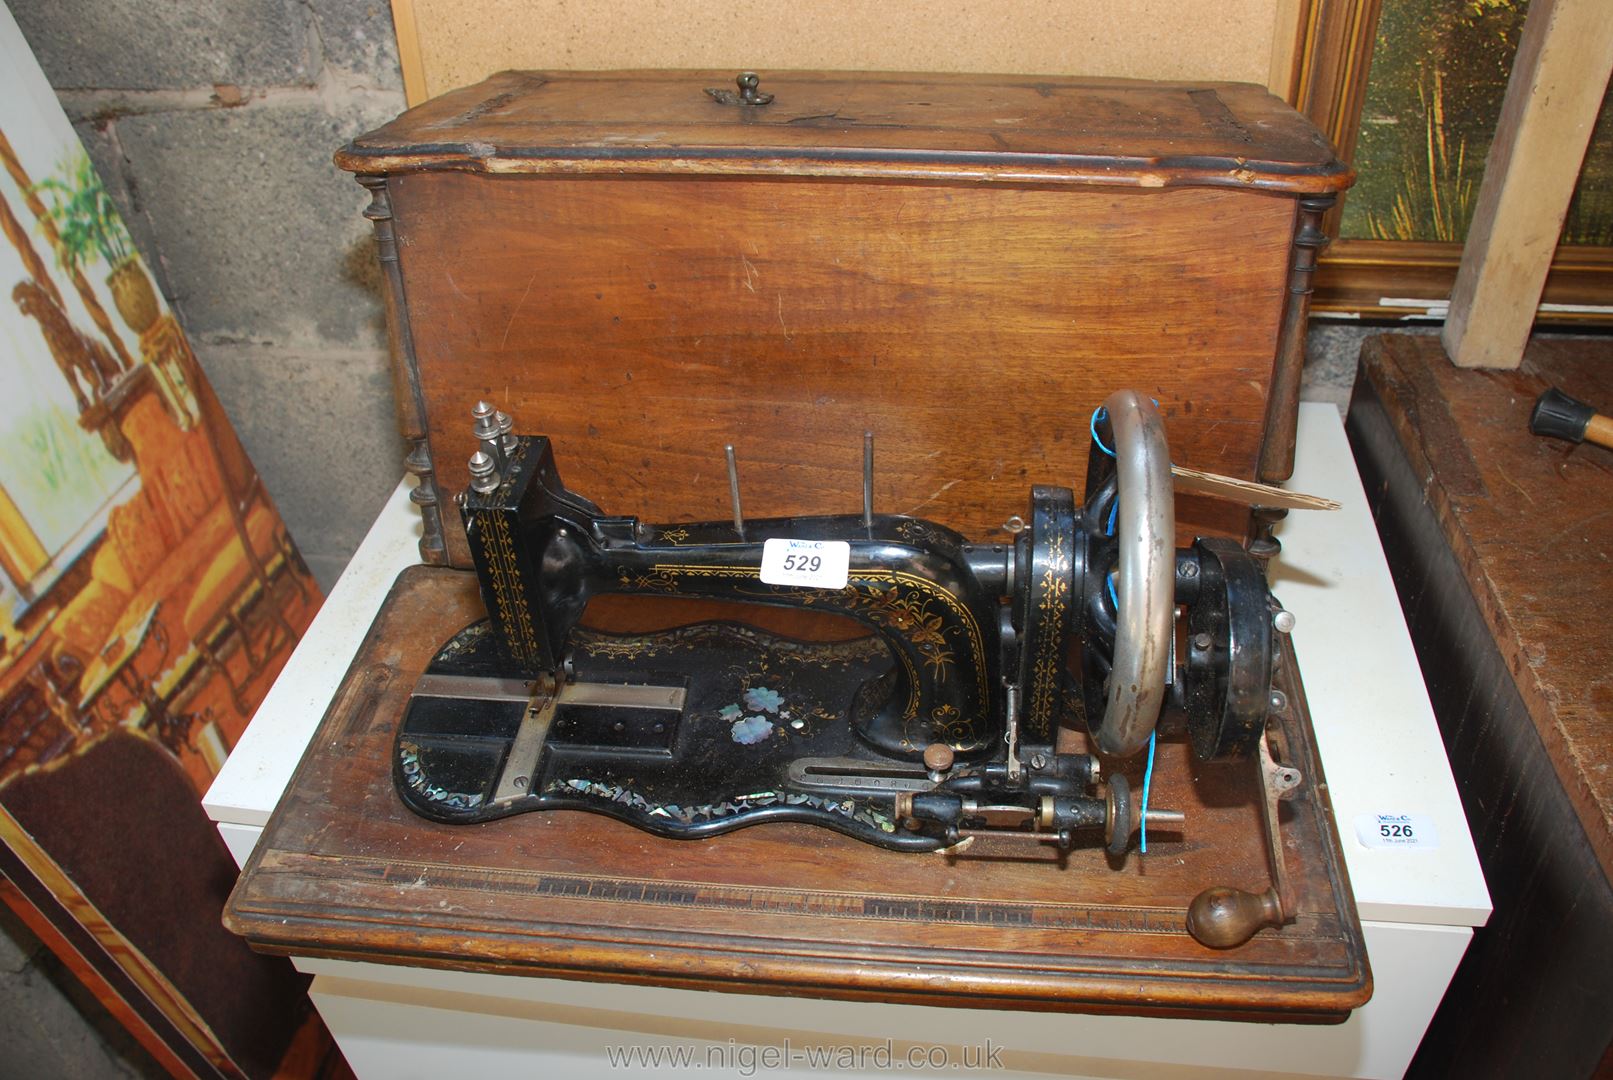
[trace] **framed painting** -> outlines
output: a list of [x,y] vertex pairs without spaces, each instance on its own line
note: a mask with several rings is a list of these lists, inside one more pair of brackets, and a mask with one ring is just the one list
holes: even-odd
[[[1323,256],[1316,277],[1312,311],[1380,318],[1443,319],[1529,0],[1308,0],[1302,21],[1303,44],[1289,97],[1327,132],[1360,176],[1326,224],[1335,241]],[[1604,100],[1537,317],[1552,322],[1613,324],[1613,105]]]
[[187,343],[9,12],[0,5],[0,664],[0,899],[8,903],[163,1067],[178,1077],[271,1077],[309,1011],[302,980],[283,959],[258,956],[220,926],[221,911],[236,869],[199,800],[320,604],[320,595]]

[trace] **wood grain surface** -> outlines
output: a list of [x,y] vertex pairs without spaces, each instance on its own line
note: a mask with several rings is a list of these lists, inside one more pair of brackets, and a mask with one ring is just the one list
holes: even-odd
[[[1600,643],[1607,587],[1605,539],[1594,531],[1608,503],[1608,451],[1535,439],[1525,428],[1534,393],[1552,379],[1574,393],[1607,393],[1607,347],[1599,342],[1536,342],[1521,373],[1459,373],[1447,363],[1436,338],[1370,341],[1347,419],[1350,438],[1422,669],[1495,910],[1468,947],[1407,1076],[1510,1075],[1601,1076],[1613,1061],[1613,977],[1604,958],[1613,953],[1613,890],[1604,860],[1606,829],[1583,782],[1599,778],[1608,751],[1607,648]],[[1541,708],[1557,688],[1570,721],[1568,737]],[[1601,683],[1573,685],[1586,671]]]
[[1613,589],[1613,450],[1535,437],[1528,430],[1528,416],[1538,395],[1550,385],[1601,408],[1613,407],[1613,349],[1606,342],[1540,339],[1531,344],[1517,371],[1463,371],[1451,366],[1435,337],[1395,335],[1370,339],[1362,353],[1363,378],[1371,381],[1432,509],[1605,872],[1613,879],[1613,647],[1606,631],[1607,604]]
[[[1151,852],[1112,867],[1101,849],[1079,849],[1064,856],[1038,845],[982,840],[962,856],[892,854],[808,825],[761,825],[705,842],[662,840],[598,815],[560,811],[459,828],[427,822],[405,809],[393,790],[390,761],[398,717],[415,679],[450,632],[482,615],[471,574],[413,567],[395,585],[229,903],[225,922],[262,949],[423,965],[741,991],[977,1006],[1337,1020],[1371,993],[1365,954],[1302,711],[1285,727],[1291,758],[1311,780],[1285,807],[1284,833],[1299,900],[1297,921],[1227,953],[1204,949],[1183,930],[1186,905],[1212,883],[1264,889],[1267,874],[1251,764],[1212,767],[1192,764],[1181,741],[1162,742],[1152,804],[1188,812],[1185,835],[1151,835]],[[1287,679],[1291,701],[1303,702],[1297,682]]]
[[[472,403],[483,397],[515,416],[519,431],[552,435],[573,488],[616,511],[665,521],[727,517],[721,446],[735,443],[751,515],[839,512],[860,505],[858,449],[865,429],[877,437],[876,510],[930,516],[981,540],[1023,507],[1030,483],[1082,484],[1090,413],[1113,389],[1135,387],[1160,400],[1178,463],[1249,479],[1280,480],[1289,475],[1311,264],[1324,238],[1313,224],[1352,176],[1309,122],[1257,86],[995,76],[790,73],[765,79],[776,101],[758,109],[717,103],[704,92],[732,82],[720,72],[508,72],[416,108],[337,154],[368,188],[387,285],[400,414],[427,528],[421,551],[428,564],[470,565],[452,495],[465,487]],[[1244,532],[1244,517],[1186,502],[1183,532]]]
[[[661,522],[729,517],[722,446],[736,445],[746,512],[753,516],[853,512],[860,507],[862,432],[876,435],[875,511],[929,517],[982,540],[1026,506],[1031,483],[1083,486],[1092,412],[1115,388],[1136,388],[1159,400],[1176,462],[1253,480],[1262,447],[1295,210],[1289,199],[1199,188],[1153,192],[722,180],[485,178],[438,172],[389,179],[426,422],[441,491],[464,489],[474,402],[484,397],[513,416],[520,431],[550,435],[565,482],[610,511]],[[1184,506],[1184,528],[1242,531],[1235,513]],[[451,564],[469,566],[456,506],[442,503]]]
[[801,175],[990,182],[1041,182],[1150,188],[1205,185],[1300,195],[1334,193],[1348,186],[1354,176],[1315,127],[1261,86],[1225,82],[1165,83],[1118,79],[812,72],[764,73],[762,89],[776,95],[773,103],[755,109],[719,104],[705,88],[734,89],[733,71],[507,72],[421,104],[382,128],[353,140],[335,159],[342,168],[361,174],[443,168],[491,174],[530,173]]

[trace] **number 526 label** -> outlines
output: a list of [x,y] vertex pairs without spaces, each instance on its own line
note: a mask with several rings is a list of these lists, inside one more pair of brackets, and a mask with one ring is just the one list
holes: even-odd
[[815,588],[838,589],[845,588],[848,578],[850,544],[845,541],[818,541],[778,538],[765,540],[760,572],[761,581],[768,584]]
[[1355,820],[1357,838],[1362,845],[1369,848],[1409,848],[1432,849],[1438,847],[1438,838],[1432,818],[1422,814],[1378,813],[1359,815]]

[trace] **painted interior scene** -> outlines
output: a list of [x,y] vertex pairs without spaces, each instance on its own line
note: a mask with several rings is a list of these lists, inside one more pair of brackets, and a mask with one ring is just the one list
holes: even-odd
[[0,308],[6,391],[0,398],[0,438],[10,450],[0,461],[0,631],[6,639],[0,688],[0,785],[29,770],[56,768],[116,729],[157,741],[180,763],[199,793],[205,790],[318,603],[318,595],[272,505],[205,381],[175,319],[156,292],[89,160],[78,145],[44,146],[7,131],[0,141],[0,228],[0,276],[7,297]]
[[111,1012],[132,1029],[154,1033],[144,1044],[164,1065],[200,1075],[270,1076],[307,1009],[301,980],[283,960],[255,955],[219,924],[233,866],[199,801],[317,610],[321,595],[90,162],[53,96],[34,95],[26,73],[0,71],[0,447],[0,748],[0,880],[6,899]]

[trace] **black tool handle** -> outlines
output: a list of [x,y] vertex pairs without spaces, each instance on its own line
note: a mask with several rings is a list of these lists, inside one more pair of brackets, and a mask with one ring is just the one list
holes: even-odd
[[1533,434],[1580,442],[1584,439],[1587,425],[1596,414],[1594,408],[1554,388],[1546,390],[1537,400],[1530,417],[1529,428]]

